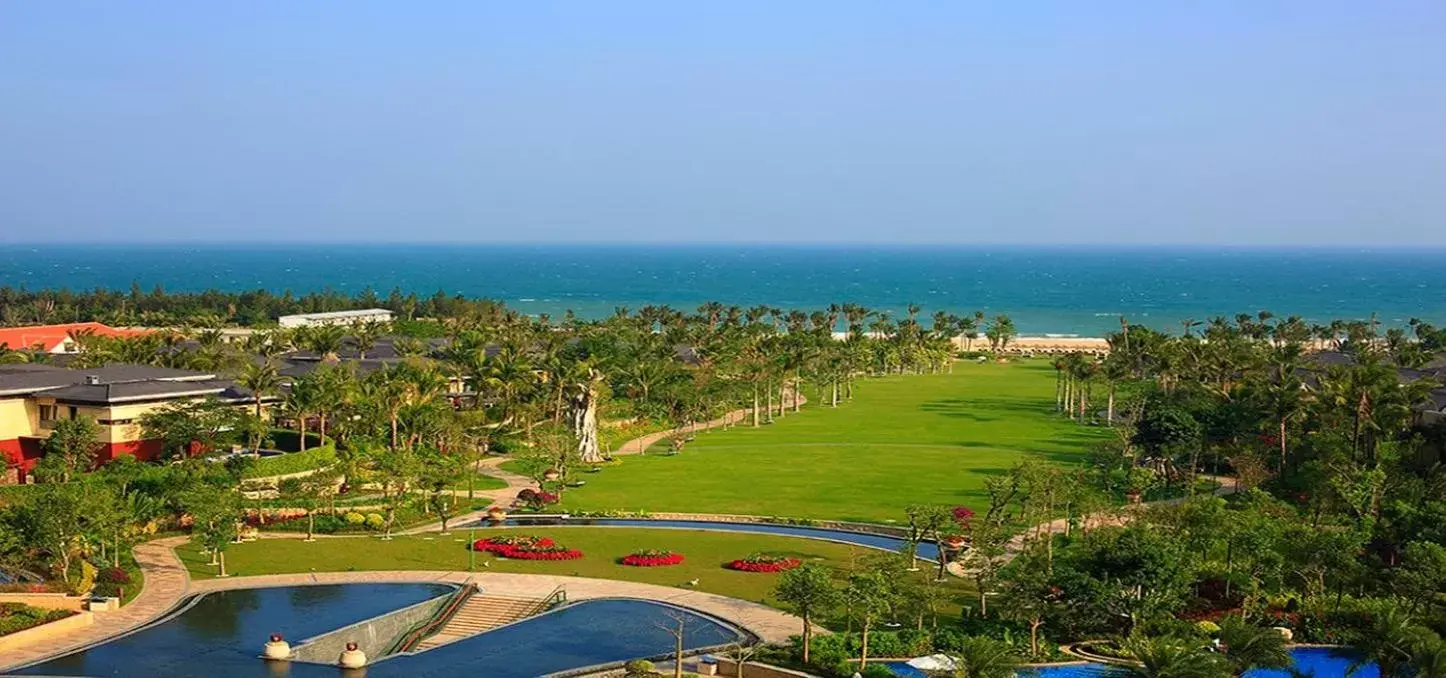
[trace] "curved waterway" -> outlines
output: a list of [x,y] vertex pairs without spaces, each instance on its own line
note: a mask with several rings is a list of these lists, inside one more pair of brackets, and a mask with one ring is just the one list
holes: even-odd
[[[1298,647],[1290,650],[1297,671],[1316,678],[1336,678],[1349,675],[1353,678],[1380,678],[1379,669],[1373,664],[1367,664],[1353,673],[1347,673],[1354,659],[1331,648],[1309,647]],[[1104,664],[1094,663],[1039,667],[1018,674],[1044,678],[1121,678],[1127,675],[1124,671]],[[889,662],[885,665],[899,678],[927,678],[928,674],[900,662]],[[1291,674],[1286,671],[1255,669],[1245,673],[1243,678],[1291,678]]]
[[[451,586],[420,584],[343,584],[231,590],[200,595],[177,613],[134,633],[14,672],[18,675],[101,676],[124,678],[158,678],[168,676],[205,676],[209,678],[337,678],[336,667],[307,663],[265,662],[257,656],[270,633],[281,632],[293,643],[450,592]],[[687,649],[700,649],[743,640],[745,634],[724,622],[670,605],[635,599],[602,599],[577,602],[519,622],[424,652],[392,656],[366,667],[367,678],[437,678],[466,675],[494,678],[530,678],[579,668],[672,653],[675,641],[668,629],[683,621]]]
[[[837,542],[896,552],[904,548],[905,540],[898,537],[866,532],[840,529],[776,524],[694,520],[669,520],[602,518],[523,517],[506,519],[500,523],[484,520],[474,524],[477,528],[499,527],[572,527],[582,526],[704,530],[778,535]],[[938,551],[934,541],[923,541],[916,546],[916,553],[922,559],[937,563]]]

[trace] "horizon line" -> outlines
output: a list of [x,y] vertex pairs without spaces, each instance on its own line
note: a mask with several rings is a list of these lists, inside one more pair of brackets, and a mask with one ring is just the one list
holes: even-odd
[[646,247],[669,248],[729,248],[830,249],[906,249],[929,248],[1039,249],[1186,250],[1261,251],[1295,250],[1302,251],[1434,252],[1446,250],[1446,243],[1421,245],[1395,244],[1345,243],[1338,244],[1169,242],[1157,243],[1101,242],[1063,242],[1041,243],[1010,242],[924,241],[895,242],[881,241],[637,241],[625,240],[619,241],[385,240],[340,241],[339,240],[183,240],[83,241],[67,242],[45,241],[0,241],[1,247],[63,248],[224,246],[293,248],[315,246],[362,248],[388,246],[448,247],[457,246],[492,247],[577,247],[600,248]]

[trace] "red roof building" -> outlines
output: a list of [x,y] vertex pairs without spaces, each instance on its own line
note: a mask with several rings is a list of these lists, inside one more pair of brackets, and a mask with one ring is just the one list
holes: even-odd
[[91,333],[98,336],[112,337],[121,336],[133,336],[148,333],[144,330],[117,329],[98,322],[83,322],[62,324],[4,328],[0,328],[0,346],[5,346],[12,350],[34,350],[43,352],[60,354],[77,352],[78,348],[73,338],[76,334]]

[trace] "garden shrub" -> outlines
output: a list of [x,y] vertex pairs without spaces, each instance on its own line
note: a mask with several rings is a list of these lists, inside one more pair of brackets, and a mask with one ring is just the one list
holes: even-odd
[[375,513],[370,513],[366,515],[365,524],[369,529],[378,530],[382,529],[385,525],[385,520],[382,515]]
[[96,576],[98,572],[96,567],[88,561],[81,560],[80,565],[81,574],[77,580],[73,583],[72,593],[78,595],[88,594],[94,587]]
[[131,582],[131,577],[124,569],[111,567],[101,569],[97,576],[92,595],[99,597],[120,597],[124,587]]
[[357,526],[363,525],[366,521],[366,516],[358,512],[353,511],[345,513],[344,520],[348,525]]
[[334,442],[322,446],[310,449],[304,452],[297,452],[275,457],[260,458],[247,466],[243,478],[256,478],[290,474],[326,467],[336,462],[336,450]]
[[71,616],[76,613],[68,610],[51,610],[29,606],[21,603],[0,603],[0,636],[6,635]]
[[624,663],[624,675],[628,678],[643,677],[656,675],[655,668],[653,663],[645,660],[634,660]]

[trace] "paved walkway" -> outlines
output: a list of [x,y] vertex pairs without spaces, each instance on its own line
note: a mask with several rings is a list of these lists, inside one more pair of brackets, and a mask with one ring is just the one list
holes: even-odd
[[[500,467],[510,457],[495,456],[485,458],[478,462],[477,471],[507,482],[506,488],[474,491],[474,498],[505,507],[510,506],[520,491],[536,487],[536,482],[531,478],[505,470]],[[676,433],[680,429],[667,429],[629,440],[610,453],[613,456],[640,454],[656,443]],[[751,407],[733,411],[713,420],[693,424],[681,429],[685,433],[694,433],[744,421],[751,413]],[[461,514],[448,521],[450,525],[460,525],[481,519],[486,513],[485,509]],[[398,534],[413,534],[441,530],[441,521],[436,521],[403,531]],[[453,496],[466,496],[467,490],[451,490]],[[799,405],[806,403],[807,399],[800,396]],[[790,399],[785,405],[791,408],[794,404]]]
[[137,545],[135,555],[145,577],[141,595],[119,611],[96,614],[92,625],[25,647],[9,651],[0,660],[0,674],[16,667],[56,656],[132,631],[167,614],[187,595],[220,590],[322,583],[392,582],[462,582],[471,578],[491,594],[543,598],[559,586],[565,587],[569,600],[615,597],[633,597],[666,602],[695,609],[732,622],[770,643],[781,643],[801,630],[801,619],[768,606],[704,592],[625,581],[561,576],[487,572],[443,571],[394,571],[334,572],[218,578],[193,581],[173,549],[189,540],[185,537],[173,537]]
[[50,638],[33,646],[8,651],[0,660],[0,672],[50,656],[62,654],[77,648],[128,632],[149,622],[171,610],[188,592],[189,576],[173,549],[186,542],[187,537],[174,537],[154,541],[136,546],[134,552],[137,562],[145,573],[142,591],[132,602],[118,611],[95,613],[93,624],[73,631],[57,638]]
[[544,598],[559,586],[564,587],[569,601],[613,597],[631,597],[667,602],[701,611],[736,624],[771,643],[781,643],[800,632],[802,621],[797,617],[764,605],[713,594],[671,587],[623,581],[564,576],[488,572],[438,571],[411,571],[329,572],[325,573],[268,575],[192,581],[192,593],[233,589],[316,584],[354,583],[415,582],[461,583],[471,579],[490,595]]

